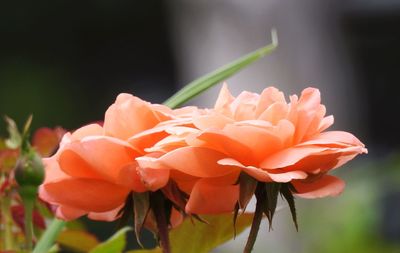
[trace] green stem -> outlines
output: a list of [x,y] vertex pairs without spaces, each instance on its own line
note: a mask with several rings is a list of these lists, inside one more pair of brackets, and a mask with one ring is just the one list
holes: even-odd
[[1,210],[2,216],[4,223],[4,231],[3,244],[4,250],[11,250],[15,249],[14,246],[14,241],[12,231],[13,223],[12,216],[10,211],[11,205],[11,200],[9,197],[5,197],[1,199]]
[[54,242],[58,236],[59,234],[65,226],[66,222],[58,219],[54,218],[51,224],[49,225],[44,233],[41,237],[36,246],[32,252],[33,253],[39,253],[48,252],[49,249],[53,246]]
[[24,205],[24,215],[25,231],[25,235],[26,249],[29,253],[32,249],[33,243],[32,245],[33,226],[32,217],[33,213],[33,209],[35,201],[34,199],[25,199],[24,201],[23,199]]

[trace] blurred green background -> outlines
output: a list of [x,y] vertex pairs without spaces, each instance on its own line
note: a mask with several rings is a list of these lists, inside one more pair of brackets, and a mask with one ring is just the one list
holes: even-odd
[[[181,86],[194,78],[268,42],[265,37],[272,25],[278,29],[281,44],[276,54],[264,60],[270,65],[257,64],[231,81],[235,90],[259,90],[271,83],[291,94],[298,93],[304,86],[315,85],[321,89],[329,112],[335,114],[338,128],[353,131],[367,146],[370,152],[336,172],[347,181],[346,191],[340,197],[318,200],[297,200],[300,231],[295,233],[287,207],[278,212],[273,231],[264,233],[257,241],[255,252],[302,252],[306,253],[379,252],[400,252],[400,137],[398,114],[400,106],[400,63],[400,4],[396,1],[327,1],[323,3],[307,0],[300,4],[290,0],[280,1],[203,1],[106,1],[102,0],[78,2],[45,0],[41,1],[1,1],[0,6],[0,115],[8,115],[21,124],[31,112],[34,116],[33,128],[61,126],[71,131],[84,124],[102,119],[105,111],[119,92],[129,92],[149,101],[161,103]],[[114,233],[115,224],[85,221],[101,240]],[[215,252],[240,252],[246,236],[240,236],[237,240],[215,250]],[[210,91],[195,102],[211,106],[206,99],[215,100],[215,91]],[[5,124],[0,124],[0,134],[5,135]],[[151,236],[147,235],[146,246],[152,245]],[[131,248],[136,245],[131,234]],[[247,81],[236,84],[241,77]]]

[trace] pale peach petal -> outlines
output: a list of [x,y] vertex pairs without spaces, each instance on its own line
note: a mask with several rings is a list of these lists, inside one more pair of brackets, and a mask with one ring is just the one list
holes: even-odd
[[[198,146],[212,149],[220,152],[225,154],[229,157],[234,157],[242,162],[246,162],[249,158],[249,154],[251,154],[251,149],[238,141],[229,136],[227,136],[225,132],[218,130],[209,130],[200,134],[194,139],[186,139],[188,145],[194,146]],[[196,139],[200,141],[201,142],[196,142]]]
[[271,169],[282,168],[292,165],[296,163],[302,159],[311,155],[317,154],[329,149],[325,147],[313,146],[305,146],[303,147],[296,147],[285,149],[274,154],[273,154],[260,163],[260,167],[267,169]]
[[125,187],[130,189],[135,192],[143,192],[147,191],[147,187],[145,186],[141,177],[140,176],[138,165],[136,161],[133,161],[133,162],[129,164],[122,167],[119,172],[117,181],[116,182],[117,184]]
[[269,155],[277,151],[283,147],[283,144],[280,138],[270,131],[265,130],[258,127],[252,126],[247,126],[227,125],[223,130],[224,133],[231,138],[239,142],[250,149],[252,153],[248,154],[250,160],[245,164],[256,164],[264,159]]
[[235,168],[231,168],[224,166],[218,165],[217,161],[224,158],[224,154],[213,150],[200,147],[183,147],[172,151],[158,158],[137,158],[138,163],[142,166],[155,169],[172,169],[177,170],[189,175],[199,177],[216,177],[226,175],[236,170]]
[[289,108],[287,104],[282,102],[278,102],[271,105],[263,112],[261,114],[258,118],[258,120],[263,120],[269,122],[274,125],[275,125],[281,120],[287,118],[287,113],[288,115]]
[[87,212],[83,210],[78,209],[66,206],[58,206],[56,210],[56,217],[61,219],[64,220],[68,221],[76,219],[86,214]]
[[185,117],[190,117],[194,114],[198,113],[202,110],[199,109],[195,106],[184,106],[186,107],[177,108],[172,111],[172,114],[176,117],[180,118]]
[[98,124],[90,124],[85,126],[84,126],[76,130],[72,133],[71,138],[73,140],[80,140],[87,136],[96,135],[98,135],[99,136],[104,134],[104,131],[102,127]]
[[239,192],[239,185],[217,185],[209,184],[206,179],[201,179],[194,186],[187,204],[185,210],[187,213],[204,214],[217,214],[231,212],[233,211],[234,207],[238,200]]
[[156,108],[152,108],[151,104],[129,94],[120,94],[117,98],[114,104],[109,107],[105,114],[104,126],[105,134],[114,137],[126,140],[132,136],[144,130],[152,128],[160,122],[161,110]]
[[251,166],[246,166],[235,160],[230,158],[226,158],[218,161],[218,163],[222,165],[235,166],[240,168],[249,175],[253,177],[259,181],[266,182],[273,182],[271,181],[285,183],[290,181],[294,179],[303,179],[307,178],[307,173],[306,173],[302,171],[290,171],[286,172],[286,171],[279,173],[272,173],[257,167]]
[[255,113],[256,105],[252,104],[239,104],[236,108],[234,112],[234,119],[238,121],[247,120],[255,118]]
[[304,110],[309,111],[315,110],[315,109],[319,104],[320,106],[321,98],[320,92],[319,90],[315,88],[310,87],[303,90],[300,97],[298,101],[298,106],[300,110]]
[[193,118],[193,122],[194,126],[201,130],[204,130],[212,128],[222,129],[225,125],[235,122],[230,118],[221,114],[213,113],[209,113],[211,114],[197,116]]
[[93,220],[106,221],[114,221],[119,218],[118,212],[120,211],[123,206],[123,205],[120,206],[110,211],[104,212],[90,212],[88,215],[89,218]]
[[120,171],[124,166],[133,162],[134,158],[138,156],[138,153],[127,143],[111,137],[101,136],[95,137],[86,137],[79,142],[74,142],[66,145],[58,160],[60,164],[60,168],[66,173],[71,176],[78,177],[98,178],[102,177],[107,180],[117,182]]
[[225,158],[218,161],[218,164],[226,166],[234,166],[239,168],[246,172],[249,175],[253,177],[259,181],[266,182],[271,182],[272,180],[270,177],[268,172],[259,168],[252,166],[247,166],[234,159],[230,158]]
[[92,179],[82,178],[77,179],[69,178],[54,183],[52,182],[43,185],[43,190],[47,193],[46,195],[48,198],[44,200],[53,203],[68,206],[75,209],[86,210],[84,211],[103,212],[108,211],[118,207],[124,202],[126,197],[129,192],[129,189],[104,181]]
[[314,117],[315,116],[313,111],[299,110],[297,113],[297,121],[295,125],[295,132],[293,140],[295,144],[300,143],[305,140],[304,139],[305,135],[306,136],[308,128]]
[[326,109],[324,105],[318,105],[314,113],[314,117],[313,118],[309,124],[303,139],[307,139],[312,136],[318,133],[319,133],[319,129],[321,122],[324,117],[326,113]]
[[60,168],[56,158],[54,155],[53,157],[47,158],[42,159],[43,163],[43,164],[45,167],[45,182],[57,181],[57,180],[69,177],[68,175],[63,172]]
[[179,126],[186,126],[187,124],[191,124],[191,119],[174,119],[176,120],[171,120],[162,122],[155,127],[141,132],[129,138],[128,141],[132,146],[141,151],[145,150],[144,149],[152,147],[153,145],[167,136],[166,130],[172,127]]
[[284,94],[274,87],[269,87],[265,89],[264,89],[261,94],[257,105],[256,112],[256,117],[258,118],[268,107],[277,102],[286,104]]
[[229,104],[233,102],[234,98],[231,94],[227,87],[226,83],[224,83],[220,91],[219,95],[217,99],[214,107],[215,109],[216,110],[226,115],[230,115],[230,113]]
[[333,115],[329,115],[329,116],[323,118],[321,121],[317,132],[321,132],[327,129],[332,125],[333,125],[334,121],[334,117]]
[[344,181],[336,177],[328,175],[325,175],[316,180],[312,182],[307,182],[300,180],[291,181],[297,192],[295,195],[302,198],[320,198],[330,196],[336,196],[340,194],[343,190],[345,186]]
[[314,144],[318,145],[319,144],[330,144],[328,143],[336,144],[340,143],[345,144],[364,147],[364,144],[358,139],[353,135],[350,133],[342,131],[329,131],[327,132],[321,133],[317,135],[316,135],[308,141],[302,144],[303,145]]
[[142,181],[142,182],[148,190],[155,191],[163,187],[168,183],[170,176],[170,170],[166,168],[165,169],[159,168],[154,168],[148,167],[153,165],[152,161],[153,162],[155,162],[156,158],[148,157],[140,157],[138,158],[137,159],[139,165],[140,165],[137,169],[139,174]]

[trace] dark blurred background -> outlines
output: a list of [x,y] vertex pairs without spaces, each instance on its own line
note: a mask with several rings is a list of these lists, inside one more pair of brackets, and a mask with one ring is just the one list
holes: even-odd
[[[253,0],[246,2],[235,0],[202,1],[188,0],[162,1],[53,1],[1,1],[0,6],[0,115],[8,115],[21,124],[31,112],[34,116],[33,128],[61,126],[71,130],[89,122],[101,120],[106,109],[120,92],[128,92],[152,102],[161,103],[187,82],[269,42],[268,34],[272,27],[277,28],[280,41],[279,50],[228,81],[235,94],[244,89],[259,92],[271,83],[289,94],[299,93],[304,87],[313,86],[320,88],[329,114],[335,114],[335,128],[354,132],[367,146],[371,153],[337,172],[347,180],[347,188],[341,198],[311,201],[298,200],[301,232],[295,233],[286,209],[279,213],[275,231],[262,235],[269,239],[259,242],[255,252],[263,252],[264,246],[276,252],[400,252],[400,161],[398,152],[400,139],[398,112],[400,108],[400,2],[395,0],[308,1],[278,0],[261,1]],[[218,88],[214,88],[193,102],[200,105],[211,106]],[[100,228],[92,227],[102,240],[112,233],[101,223]],[[244,244],[239,240],[219,249],[215,252],[234,252],[238,244]],[[5,135],[5,124],[0,124],[0,133]]]

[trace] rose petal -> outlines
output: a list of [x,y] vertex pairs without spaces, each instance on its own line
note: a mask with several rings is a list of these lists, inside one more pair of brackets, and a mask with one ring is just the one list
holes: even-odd
[[216,177],[228,174],[235,170],[234,168],[228,168],[224,166],[217,164],[217,161],[225,157],[225,155],[219,152],[209,149],[198,147],[183,147],[172,151],[158,158],[136,158],[140,165],[150,168],[157,169],[172,169],[177,170],[192,176],[201,177]]
[[129,192],[129,189],[104,181],[92,179],[77,179],[69,178],[53,183],[48,183],[44,185],[42,191],[46,191],[46,194],[41,196],[46,201],[55,204],[59,204],[73,208],[87,211],[100,212],[110,211],[124,203],[126,197]]
[[285,171],[281,173],[272,173],[257,167],[251,166],[246,166],[233,159],[229,158],[225,158],[218,161],[218,163],[222,165],[235,166],[239,167],[249,175],[253,177],[259,181],[266,182],[278,182],[285,183],[290,181],[294,179],[303,179],[307,178],[307,174],[303,171]]
[[217,214],[229,212],[232,212],[236,203],[237,203],[239,194],[239,185],[227,185],[223,186],[219,185],[214,185],[207,182],[207,179],[201,179],[194,186],[187,204],[185,210],[187,213],[204,214]]
[[296,180],[292,181],[292,183],[297,192],[295,195],[299,197],[306,198],[320,198],[328,196],[336,196],[340,194],[344,189],[345,185],[344,181],[336,177],[328,175],[325,175],[313,182],[306,182],[302,180]]
[[74,142],[65,146],[63,151],[58,159],[61,169],[67,174],[74,177],[97,178],[103,178],[117,183],[119,177],[120,171],[123,167],[133,162],[134,158],[138,156],[138,152],[136,151],[127,143],[114,138],[102,136],[97,136],[95,137],[86,137],[79,142]]
[[158,124],[161,121],[159,116],[152,107],[151,104],[129,94],[119,94],[114,104],[109,107],[105,115],[104,128],[106,135],[119,138],[125,140],[137,133],[151,128]]

